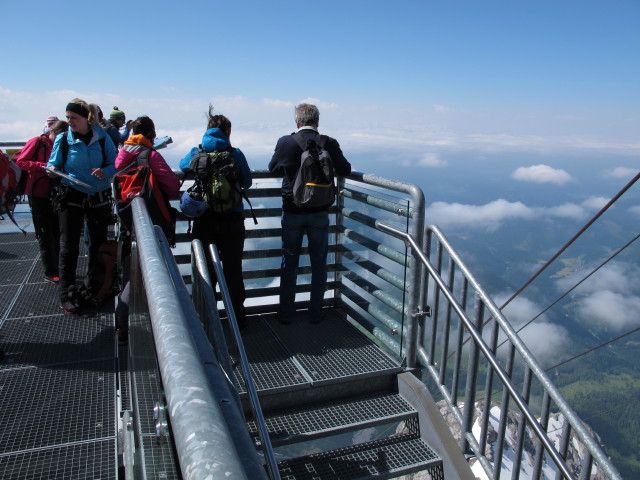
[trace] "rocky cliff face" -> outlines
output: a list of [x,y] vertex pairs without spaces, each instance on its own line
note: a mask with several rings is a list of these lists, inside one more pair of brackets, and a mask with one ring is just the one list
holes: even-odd
[[[516,412],[510,410],[507,414],[507,426],[501,472],[501,477],[511,478],[511,472],[514,465],[514,450],[516,446],[517,433],[521,416]],[[521,462],[519,479],[532,478],[532,472],[535,459],[537,443],[531,435],[531,431],[526,429],[523,451]],[[492,402],[489,425],[487,431],[487,440],[485,455],[490,462],[494,461],[498,436],[497,429],[501,413],[500,405]],[[573,435],[570,439],[567,455],[567,463],[575,478],[579,478],[582,469],[581,465],[585,450],[584,445]],[[563,414],[551,414],[549,421],[547,431],[556,448],[558,448],[564,422]],[[444,401],[438,403],[442,415],[456,439],[460,440],[460,429],[454,417]],[[478,419],[482,411],[483,403],[476,403],[475,421],[473,431],[475,438],[479,439],[481,428]],[[555,478],[556,469],[552,462],[543,462],[543,478]],[[471,460],[472,469],[478,478],[487,478],[478,460]],[[605,480],[606,478],[602,473],[597,472],[590,479],[595,480]],[[601,441],[589,426],[584,424],[597,441]]]

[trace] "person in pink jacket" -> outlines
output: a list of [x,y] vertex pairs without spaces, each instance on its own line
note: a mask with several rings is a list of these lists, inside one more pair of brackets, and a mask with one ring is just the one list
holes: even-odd
[[[160,191],[169,199],[177,199],[181,188],[179,180],[160,153],[153,149],[153,142],[156,136],[154,121],[146,116],[141,116],[132,122],[132,134],[124,143],[115,160],[115,166],[118,171],[123,171],[130,167],[138,167],[138,158],[142,152],[149,151],[147,163],[153,175],[159,186]],[[118,338],[121,344],[125,344],[128,333],[128,324],[130,284],[126,275],[123,281],[124,287],[118,299],[115,313]],[[127,257],[130,251],[130,232],[124,232],[122,252],[123,259]],[[125,276],[127,271],[125,266]]]
[[179,180],[160,153],[153,149],[153,141],[156,136],[155,127],[152,119],[146,116],[136,118],[132,125],[133,129],[133,134],[125,142],[123,147],[119,150],[118,155],[115,160],[115,166],[118,171],[124,170],[137,160],[138,156],[145,150],[150,149],[148,160],[149,167],[160,186],[160,189],[168,199],[174,199],[178,197],[180,186]]
[[42,134],[29,140],[15,158],[17,167],[27,172],[27,181],[24,194],[28,195],[36,235],[39,243],[40,251],[45,273],[45,280],[54,283],[59,282],[58,260],[60,245],[60,236],[58,214],[54,211],[50,197],[52,180],[47,176],[43,167],[47,164],[52,150],[53,142],[58,134],[66,132],[69,125],[63,121],[58,121],[51,125],[49,134]]

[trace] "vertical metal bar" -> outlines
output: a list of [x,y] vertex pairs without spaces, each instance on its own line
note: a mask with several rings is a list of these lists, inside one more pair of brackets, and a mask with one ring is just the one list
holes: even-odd
[[336,267],[334,270],[334,275],[336,287],[333,293],[333,303],[335,307],[341,300],[341,292],[340,288],[341,282],[341,273],[343,265],[343,255],[341,249],[338,247],[342,246],[345,238],[343,234],[344,228],[344,216],[342,212],[344,207],[344,197],[345,181],[344,177],[337,177],[337,186],[339,194],[337,197],[337,209],[335,217],[336,232],[335,235],[335,243],[336,247],[334,257],[334,263]]
[[[516,446],[514,449],[514,463],[512,471],[512,479],[515,480],[519,478],[522,461],[522,453],[525,441],[527,420],[523,412],[521,413],[518,425],[516,439]],[[525,367],[525,371],[523,383],[523,390],[522,397],[528,405],[530,395],[532,376],[531,369]]]
[[589,451],[585,449],[585,456],[582,462],[581,467],[580,480],[588,480],[591,476],[591,472],[593,464],[593,457]]
[[[504,385],[503,390],[501,405],[499,426],[498,435],[496,443],[496,450],[494,456],[494,463],[493,478],[496,480],[500,478],[506,433],[508,414],[510,406],[510,394],[506,385]],[[508,352],[506,366],[505,365],[506,374],[511,378],[513,368],[515,353],[515,348],[510,342],[508,345]]]
[[[564,418],[563,424],[559,447],[558,451],[561,456],[566,460],[567,456],[570,438],[571,432],[571,425]],[[555,478],[557,480],[561,480],[563,477],[562,472],[558,471]]]
[[[441,385],[446,385],[446,379],[447,361],[448,353],[448,348],[450,331],[452,307],[450,302],[447,302],[447,307],[445,316],[445,320],[443,332],[443,337],[441,343],[442,346],[440,366],[440,374],[439,381]],[[450,292],[453,292],[455,273],[455,266],[452,259],[450,257],[448,264],[448,287]]]
[[[494,372],[493,367],[489,364],[487,367],[485,386],[485,392],[483,412],[481,420],[480,446],[481,451],[485,451],[487,438],[488,426],[490,416],[491,406],[492,388]],[[498,323],[493,320],[492,325],[490,343],[491,352],[495,353],[497,348],[498,334]]]
[[[542,442],[538,439],[536,442],[536,451],[532,478],[536,479],[541,477],[542,465],[544,458],[544,450]],[[548,433],[548,424],[551,405],[550,398],[547,392],[544,390],[540,420],[541,425]]]
[[[462,452],[467,452],[468,448],[468,443],[466,439],[466,434],[472,432],[473,419],[475,408],[476,385],[479,353],[479,349],[475,342],[471,342],[469,349],[469,354],[464,406],[464,413],[460,444]],[[482,320],[484,313],[484,305],[479,296],[476,296],[474,309],[475,313],[474,318],[474,324],[480,333],[482,329]]]
[[[440,289],[438,286],[434,293],[434,304],[432,318],[431,336],[430,340],[429,359],[432,365],[434,364],[436,355],[435,351],[437,343],[437,334],[439,317]],[[442,272],[442,245],[438,242],[436,257],[436,269],[440,277]]]
[[[452,386],[452,398],[457,399],[458,392],[459,388],[461,364],[464,335],[464,324],[462,319],[458,318],[458,325],[453,373]],[[461,289],[462,301],[461,308],[466,311],[468,282],[464,276]]]

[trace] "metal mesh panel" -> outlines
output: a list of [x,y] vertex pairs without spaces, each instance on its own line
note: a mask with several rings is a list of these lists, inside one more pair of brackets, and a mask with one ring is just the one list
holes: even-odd
[[169,443],[165,443],[161,445],[157,443],[155,437],[143,437],[143,443],[145,464],[146,478],[153,479],[181,479],[178,469],[178,462],[174,455],[174,452]]
[[[39,247],[37,241],[18,241],[13,243],[4,243],[0,244],[0,261],[11,260],[19,260],[32,259],[38,256],[39,252]],[[3,236],[2,236],[5,241],[4,234]]]
[[[305,434],[351,429],[364,425],[372,426],[383,422],[396,421],[415,415],[415,411],[406,401],[396,394],[389,394],[370,397],[357,398],[324,404],[316,408],[301,408],[278,413],[269,416],[266,421],[272,440],[281,437],[288,437]],[[257,430],[254,422],[249,422],[249,428],[252,434],[256,434]]]
[[344,479],[368,478],[373,475],[377,478],[389,478],[403,474],[407,474],[426,469],[432,473],[432,478],[443,479],[442,468],[442,462],[436,454],[428,446],[425,442],[418,438],[408,440],[401,437],[394,437],[368,444],[364,444],[333,451],[285,461],[279,463],[279,470],[283,480],[299,480],[312,478],[318,480],[339,478]]
[[335,379],[388,371],[396,371],[399,365],[380,350],[345,320],[335,315],[327,314],[325,319],[319,324],[311,324],[307,322],[296,322],[290,325],[281,325],[275,320],[271,322],[271,326],[281,338],[312,379],[316,381]]
[[0,269],[1,273],[0,278],[0,283],[3,285],[18,285],[23,283],[28,276],[34,263],[34,260],[27,260],[0,261]]
[[[303,375],[293,362],[290,355],[272,334],[271,330],[262,323],[257,321],[252,323],[243,336],[243,340],[249,361],[251,371],[256,387],[260,391],[276,389],[288,386],[301,385],[307,383]],[[239,364],[235,369],[236,380],[240,393],[245,391]]]
[[114,360],[69,365],[62,367],[38,368],[37,367],[0,371],[0,413],[0,452],[7,453],[30,449],[115,436],[114,418],[115,412]]
[[98,479],[104,480],[117,478],[115,458],[115,440],[111,439],[102,441],[57,447],[49,449],[0,457],[0,478],[7,480],[12,479],[21,479],[73,480]]
[[7,356],[6,360],[0,364],[0,370],[29,365],[46,365],[84,361],[106,358],[113,358],[115,354],[115,338],[112,318],[105,316],[90,321],[86,318],[82,317],[63,315],[9,320],[5,321],[0,330],[0,346],[4,349]]

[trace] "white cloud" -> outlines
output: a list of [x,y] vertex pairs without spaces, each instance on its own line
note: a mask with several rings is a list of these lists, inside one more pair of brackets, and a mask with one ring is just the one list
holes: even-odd
[[456,203],[435,202],[427,207],[427,222],[444,226],[460,225],[481,227],[490,230],[496,229],[500,225],[502,221],[509,219],[529,219],[536,216],[535,211],[520,202],[510,202],[503,199],[499,199],[484,205],[472,205]]
[[584,201],[583,201],[581,205],[590,210],[597,211],[602,209],[610,200],[604,197],[590,197]]
[[636,206],[629,208],[629,212],[636,215],[640,215],[640,205],[638,206]]
[[552,183],[562,185],[573,180],[573,179],[565,170],[559,169],[555,169],[547,165],[535,165],[528,167],[521,167],[515,170],[512,175],[512,178],[523,181],[537,183]]
[[445,167],[447,164],[447,162],[441,159],[439,154],[435,153],[428,153],[421,158],[417,163],[418,166],[435,167]]
[[625,167],[615,167],[615,168],[608,170],[604,172],[604,176],[610,178],[630,179],[634,177],[638,172],[639,170]]
[[453,111],[451,108],[443,105],[439,105],[437,104],[433,106],[433,110],[438,113],[449,113]]
[[592,325],[595,329],[619,331],[625,329],[640,326],[640,297],[636,296],[628,296],[608,290],[603,290],[583,299],[580,303],[578,311],[580,318]]
[[[565,348],[569,336],[565,328],[547,321],[546,315],[542,315],[518,332],[518,334],[532,354],[539,359],[547,359],[555,356]],[[510,302],[502,312],[516,331],[539,314],[544,309],[528,298],[520,296]],[[499,306],[509,297],[506,293],[496,297],[496,302]]]
[[[640,276],[640,270],[638,266],[622,262],[612,261],[594,274],[574,290],[574,300],[577,306],[578,318],[596,330],[607,330],[620,331],[624,329],[640,326],[640,286],[637,281]],[[586,267],[571,276],[559,279],[556,283],[558,290],[564,292],[583,278],[591,271],[591,267]]]

